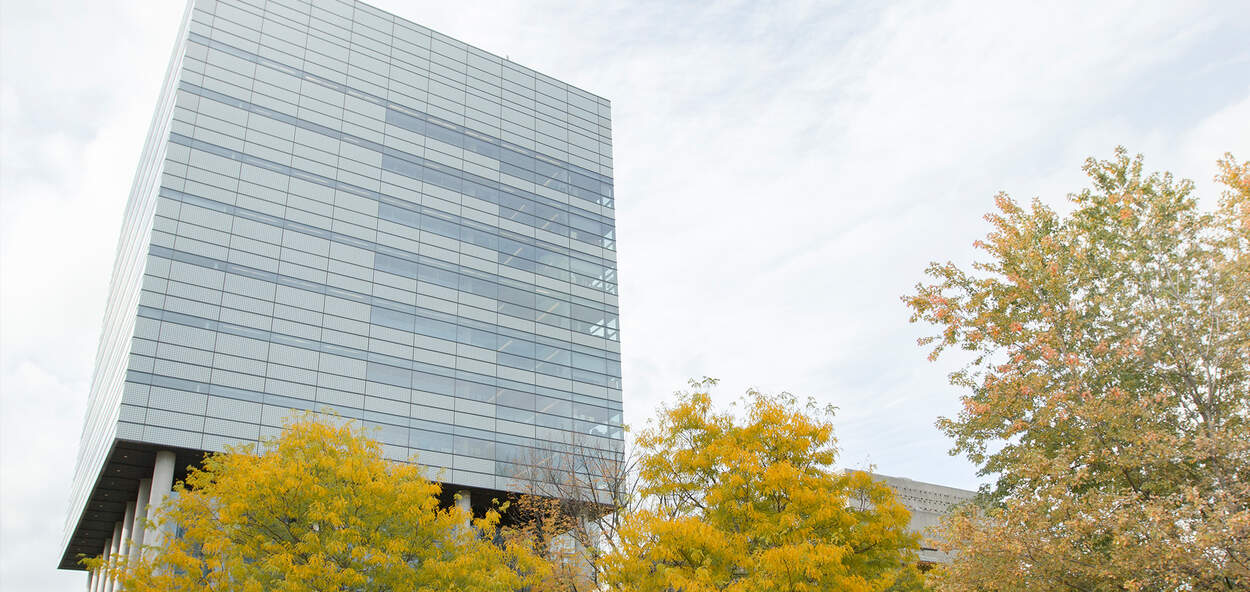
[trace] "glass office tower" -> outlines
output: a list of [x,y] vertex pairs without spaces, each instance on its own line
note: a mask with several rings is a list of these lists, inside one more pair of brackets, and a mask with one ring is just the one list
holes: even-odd
[[605,99],[366,5],[335,0],[193,0],[188,7],[125,213],[66,524],[61,568],[77,568],[78,554],[125,553],[143,533],[135,517],[204,452],[276,434],[292,410],[330,408],[371,428],[394,460],[416,456],[453,490],[507,492],[535,453],[573,442],[610,452],[622,449],[622,407],[609,104]]

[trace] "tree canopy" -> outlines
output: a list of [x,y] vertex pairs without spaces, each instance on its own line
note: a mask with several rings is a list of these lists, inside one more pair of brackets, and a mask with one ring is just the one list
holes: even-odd
[[997,480],[984,505],[962,509],[945,523],[945,539],[958,554],[952,566],[938,570],[933,582],[939,590],[1243,590],[1250,587],[1250,283],[1250,167],[1226,157],[1219,180],[1228,188],[1214,213],[1201,210],[1190,183],[1165,174],[1144,174],[1142,160],[1119,149],[1113,159],[1085,162],[1092,187],[1071,196],[1071,213],[1061,214],[1036,199],[1027,208],[1000,193],[988,237],[975,243],[982,258],[967,269],[948,263],[929,266],[930,281],[905,298],[917,321],[933,324],[940,332],[926,339],[934,358],[953,348],[970,352],[970,361],[951,378],[964,391],[962,411],[938,424],[955,441],[954,452],[964,453]]
[[751,390],[742,401],[742,417],[714,409],[708,389],[715,381],[694,382],[695,391],[679,393],[673,405],[660,409],[657,419],[638,436],[642,507],[623,518],[617,550],[604,557],[606,577],[613,589],[625,591],[749,591],[886,590],[896,583],[915,580],[910,565],[917,540],[907,531],[909,513],[895,500],[891,489],[862,472],[841,472],[833,469],[836,453],[832,424],[833,409],[801,402],[791,395],[768,396]]
[[492,512],[470,524],[469,512],[439,505],[440,485],[424,478],[416,465],[386,461],[379,445],[348,424],[337,427],[310,415],[287,425],[280,437],[206,457],[200,468],[193,468],[164,507],[157,510],[155,526],[176,527],[180,535],[168,539],[164,548],[149,548],[139,563],[115,568],[125,591],[205,591],[210,590],[269,591],[348,590],[364,592],[399,590],[513,592],[538,580],[546,565],[518,546],[496,546],[483,533],[493,535],[499,516]]

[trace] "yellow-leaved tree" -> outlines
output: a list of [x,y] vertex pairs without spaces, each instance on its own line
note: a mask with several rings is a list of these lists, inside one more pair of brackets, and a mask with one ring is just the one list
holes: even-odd
[[192,468],[165,506],[157,510],[153,526],[178,530],[162,548],[147,548],[140,562],[119,565],[113,570],[127,592],[236,590],[245,592],[346,590],[383,592],[392,590],[511,592],[532,584],[548,566],[522,548],[491,543],[499,517],[492,512],[470,524],[471,516],[463,509],[439,507],[440,485],[424,478],[416,465],[384,460],[380,446],[350,424],[336,426],[310,415],[289,423],[279,437],[206,457],[200,468]]
[[834,590],[851,592],[899,589],[918,583],[913,564],[916,539],[908,530],[909,513],[895,500],[892,490],[863,472],[834,470],[836,452],[831,409],[784,394],[773,396],[750,390],[742,401],[741,417],[714,410],[708,390],[716,381],[692,382],[693,392],[681,392],[638,437],[641,507],[624,516],[614,551],[603,557],[605,581],[615,590],[638,592],[662,591],[799,592]]
[[945,522],[944,539],[957,554],[952,565],[937,569],[930,582],[946,592],[1250,590],[1250,166],[1225,159],[1220,180],[1228,189],[1215,212],[1203,212],[1191,194],[1192,184],[1165,174],[1144,174],[1141,157],[1130,158],[1121,147],[1113,159],[1086,161],[1093,188],[1071,196],[1073,210],[1064,216],[1036,200],[1026,208],[1001,194],[988,238],[976,243],[984,257],[967,270],[951,264],[933,264],[928,271],[933,280],[905,298],[918,320],[936,325],[934,357],[950,347],[972,352],[971,361],[951,378],[965,393],[961,413],[938,423],[995,484],[984,505],[965,507]]

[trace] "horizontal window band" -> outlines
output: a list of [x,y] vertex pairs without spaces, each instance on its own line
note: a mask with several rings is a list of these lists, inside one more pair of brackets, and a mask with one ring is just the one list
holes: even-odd
[[189,41],[203,46],[221,51],[256,64],[274,69],[303,80],[308,80],[326,88],[431,122],[447,130],[492,144],[520,156],[538,159],[589,180],[597,181],[607,188],[605,192],[589,186],[583,189],[594,192],[597,198],[611,200],[612,179],[597,172],[573,164],[479,132],[438,117],[345,85],[320,76],[209,38],[193,32],[189,36]]
[[[392,315],[405,315],[413,320],[413,328],[399,330],[474,346],[459,330],[488,333],[506,344],[508,340],[522,340],[546,348],[572,352],[577,355],[589,355],[604,361],[605,368],[602,374],[608,384],[604,384],[597,378],[587,384],[609,386],[614,382],[619,383],[619,360],[607,351],[553,339],[413,305],[409,305],[286,276],[153,245],[152,255],[188,264],[341,298],[371,306],[371,324],[396,328],[391,325],[372,322],[372,318],[379,318],[380,311],[387,311]],[[223,331],[222,327],[231,326],[231,334],[271,341],[267,331],[140,305],[141,316],[163,320],[179,319],[179,324],[215,331]],[[443,323],[457,331],[454,339],[420,330],[416,323],[424,318],[429,323]],[[291,345],[314,351],[322,351],[315,341],[291,336],[282,336]],[[339,354],[362,360],[382,355],[344,347]],[[486,349],[510,355],[501,349],[506,346],[497,345]],[[530,357],[539,363],[547,360]],[[618,375],[611,374],[608,370],[615,370]],[[572,378],[568,376],[556,375],[563,378]]]
[[[417,45],[429,55],[421,56],[407,51],[397,44],[414,45],[411,40],[354,19],[353,25],[364,25],[354,30],[355,42],[342,36],[329,27],[317,26],[325,21],[314,17],[307,23],[289,19],[287,15],[269,12],[264,15],[252,14],[262,20],[296,32],[295,39],[285,37],[277,30],[261,30],[251,25],[226,18],[219,14],[214,16],[213,23],[227,23],[257,33],[261,39],[260,44],[295,57],[297,56],[277,46],[264,43],[268,38],[298,48],[301,52],[312,51],[319,55],[326,55],[321,49],[307,46],[309,40],[334,46],[345,51],[351,46],[353,51],[382,63],[387,63],[387,56],[383,50],[389,48],[440,68],[454,68],[444,62],[462,65],[470,68],[470,76],[482,82],[488,82],[473,73],[478,72],[517,85],[521,83],[502,72],[534,80],[536,86],[530,91],[538,102],[552,101],[572,106],[585,112],[589,117],[578,116],[588,124],[595,125],[598,119],[611,119],[598,113],[599,106],[609,107],[610,103],[607,99],[568,83],[547,76],[470,45],[466,45],[467,53],[479,58],[483,55],[490,55],[491,66],[500,68],[500,74],[488,72],[472,62],[441,51],[438,44],[429,44],[429,33],[424,34],[427,45]],[[585,102],[588,106],[577,105],[546,90],[544,85],[561,91],[561,84],[569,96]],[[402,30],[413,31],[412,27],[425,28],[395,16],[396,31]],[[417,62],[400,59],[400,65],[422,67]],[[387,74],[364,67],[371,74],[386,78]],[[378,45],[371,48],[370,43]]]
[[[378,201],[380,216],[383,210],[382,204],[415,212],[423,211],[432,218],[439,218],[450,223],[452,218],[459,218],[462,226],[476,229],[484,226],[478,223],[469,223],[462,218],[427,207],[423,210],[413,210],[413,204],[397,198],[271,161],[176,133],[170,133],[170,139],[172,143],[198,150],[264,169]],[[583,261],[615,273],[615,263],[608,265],[608,261],[567,248],[571,266],[576,261]],[[495,231],[502,237],[513,236],[524,240],[523,244],[537,244],[537,239],[500,229]],[[616,284],[598,280],[603,284],[601,288],[595,283],[583,286],[616,294]],[[551,248],[561,250],[560,246],[543,242]],[[605,265],[598,264],[588,258],[600,259]],[[570,281],[566,278],[552,276],[555,279]],[[268,218],[279,218],[271,215],[259,214]],[[325,232],[323,228],[312,232]],[[396,223],[410,225],[406,221]],[[399,207],[398,203],[406,204]],[[168,189],[162,185],[162,190]],[[316,228],[308,225],[301,226]]]
[[[496,441],[499,436],[513,436],[500,441],[515,443],[517,438],[537,442],[545,440],[509,435],[408,416],[402,416],[378,411],[333,405],[325,402],[237,388],[168,376],[157,373],[127,370],[125,379],[128,383],[151,386],[290,409],[313,410],[331,407],[342,417],[404,428],[411,428],[450,435],[472,437],[485,441]],[[526,412],[535,418],[535,425],[573,432],[573,426],[592,423],[575,416],[555,416],[531,410],[517,410]],[[593,430],[613,433],[620,428],[620,424],[601,423],[595,424]],[[505,418],[481,416],[485,419],[512,421]],[[623,438],[590,434],[617,440]],[[561,424],[569,427],[560,427],[544,424]],[[506,416],[508,407],[500,407]],[[544,416],[550,419],[540,419]]]
[[[554,212],[567,212],[571,219],[568,224],[578,230],[595,235],[614,244],[615,221],[598,213],[582,209],[573,204],[561,202],[491,179],[486,178],[387,146],[268,108],[186,82],[181,82],[180,90],[265,117],[379,153],[385,164],[388,157],[394,160],[390,167],[382,166],[383,170],[404,174],[403,166],[414,173],[406,176],[429,182],[445,189],[480,199],[501,207],[532,215],[535,208],[542,207]],[[342,190],[368,197],[364,192],[375,193],[370,190],[343,183],[349,187]],[[575,240],[585,240],[569,234]],[[580,225],[576,220],[585,220]]]
[[[555,316],[588,323],[591,330],[578,332],[619,342],[619,314],[617,307],[569,294],[567,298],[561,293],[432,257],[417,255],[398,249],[266,215],[163,187],[161,191],[163,197],[270,224],[280,221],[286,222],[280,228],[346,244],[376,253],[373,269],[469,293],[534,311],[538,316],[525,319],[572,330],[557,318],[545,323],[542,318],[553,314],[552,308],[537,308],[535,299],[570,303],[569,311]],[[216,269],[223,265],[238,269],[237,274],[275,282],[276,273],[224,261],[179,250],[181,260]],[[303,289],[323,293],[328,289],[357,293],[289,276],[285,281]],[[376,299],[381,306],[407,311],[404,305],[373,295],[343,296],[352,300],[373,303]],[[174,249],[153,244],[152,252],[170,258]],[[597,319],[585,310],[604,312],[601,319]],[[530,301],[518,302],[525,296]]]

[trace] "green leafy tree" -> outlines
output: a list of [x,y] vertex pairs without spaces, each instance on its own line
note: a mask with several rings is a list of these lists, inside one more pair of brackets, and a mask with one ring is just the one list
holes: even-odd
[[[164,507],[157,509],[154,527],[177,528],[181,535],[168,540],[163,548],[146,548],[143,561],[113,568],[125,591],[154,591],[389,591],[393,590],[511,592],[538,581],[549,566],[517,546],[497,547],[481,535],[494,532],[499,516],[492,512],[474,522],[466,511],[439,506],[440,486],[422,477],[418,466],[384,460],[380,445],[353,430],[350,424],[337,427],[308,416],[286,426],[280,437],[206,457],[201,468],[193,468]],[[94,567],[101,565],[97,559],[88,561]]]
[[949,263],[930,265],[928,282],[904,299],[914,311],[913,320],[932,324],[941,331],[921,343],[933,345],[931,358],[953,348],[971,352],[971,362],[952,375],[952,383],[965,391],[961,413],[938,422],[956,447],[997,481],[985,504],[964,508],[945,522],[944,538],[957,555],[952,565],[938,570],[931,582],[942,591],[1047,590],[1250,590],[1250,278],[1250,168],[1226,157],[1219,180],[1228,187],[1214,212],[1203,212],[1192,195],[1193,184],[1165,174],[1144,174],[1141,157],[1130,158],[1121,147],[1113,160],[1088,160],[1084,167],[1094,186],[1070,197],[1073,210],[1064,216],[1036,200],[1027,208],[1000,194],[988,237],[975,243],[983,257],[966,270]]
[[642,506],[623,518],[617,548],[605,557],[605,579],[615,590],[645,592],[654,591],[879,591],[916,580],[913,566],[916,539],[908,530],[909,513],[894,498],[892,490],[863,472],[841,472],[833,469],[836,453],[831,408],[801,402],[791,395],[768,396],[752,390],[743,398],[743,418],[714,410],[707,390],[715,381],[692,383],[696,391],[679,394],[638,437]]

